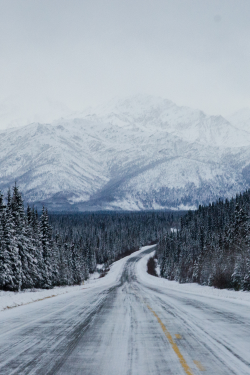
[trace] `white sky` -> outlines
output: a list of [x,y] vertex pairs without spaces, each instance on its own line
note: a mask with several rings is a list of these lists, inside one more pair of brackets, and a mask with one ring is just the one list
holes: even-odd
[[[141,93],[153,94],[167,98],[181,105],[185,105],[201,109],[208,113],[227,115],[241,108],[250,106],[250,0],[0,0],[0,116],[3,120],[21,108],[22,115],[30,115],[36,112],[48,111],[53,107],[58,114],[68,112],[59,102],[73,110],[80,110],[89,105],[96,105],[115,96],[125,96]],[[45,104],[45,98],[49,99],[52,106]]]

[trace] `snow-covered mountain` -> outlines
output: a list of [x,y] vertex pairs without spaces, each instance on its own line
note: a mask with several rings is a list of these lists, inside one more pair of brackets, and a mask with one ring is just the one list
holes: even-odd
[[[246,131],[239,131],[239,127],[231,123],[221,116],[207,116],[204,112],[186,107],[181,107],[168,100],[150,96],[139,95],[123,100],[114,101],[103,107],[96,108],[92,113],[84,113],[90,117],[101,119],[101,122],[110,123],[116,126],[125,127],[136,127],[145,130],[151,129],[152,131],[161,129],[164,132],[169,133],[189,142],[197,142],[201,144],[223,147],[235,147],[248,146],[250,143],[250,138]],[[250,120],[250,110],[249,112],[249,122]]]
[[250,186],[250,133],[239,129],[220,116],[208,116],[201,111],[179,106],[168,100],[147,96],[136,96],[125,100],[119,100],[104,106],[46,124],[33,123],[21,128],[5,130],[0,135],[0,188],[4,191],[16,180],[27,201],[46,205],[53,209],[76,209],[85,210],[108,209],[120,209],[133,210],[160,208],[194,208],[200,203],[207,203],[220,197],[230,197]]

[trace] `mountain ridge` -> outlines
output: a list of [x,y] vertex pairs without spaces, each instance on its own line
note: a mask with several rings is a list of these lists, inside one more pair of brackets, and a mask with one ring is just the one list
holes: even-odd
[[32,123],[23,127],[0,132],[0,189],[4,191],[16,180],[24,194],[25,200],[32,204],[40,205],[44,204],[55,210],[70,209],[76,210],[117,209],[140,209],[194,208],[200,203],[207,203],[218,198],[229,198],[237,193],[246,189],[250,186],[249,170],[250,136],[230,123],[221,116],[208,116],[201,111],[178,106],[171,101],[147,96],[138,96],[114,104],[99,108],[83,112],[75,117],[56,120],[49,124]]

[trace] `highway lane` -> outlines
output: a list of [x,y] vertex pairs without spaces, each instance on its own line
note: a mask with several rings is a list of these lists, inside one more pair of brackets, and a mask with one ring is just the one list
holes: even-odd
[[203,373],[213,375],[250,374],[250,305],[177,291],[157,285],[157,278],[143,278],[138,265],[146,254],[152,251],[151,248],[120,261],[112,267],[112,272],[104,278],[99,280],[93,285],[87,285],[81,290],[0,313],[0,374],[73,374],[96,375],[131,374],[135,375],[158,374],[194,375]]

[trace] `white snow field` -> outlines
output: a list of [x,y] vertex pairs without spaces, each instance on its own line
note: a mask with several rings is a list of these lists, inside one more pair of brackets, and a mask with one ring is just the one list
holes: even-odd
[[[0,312],[0,374],[58,374],[111,375],[115,374],[152,375],[162,374],[191,375],[199,374],[203,371],[207,374],[236,374],[241,375],[250,374],[250,305],[249,294],[230,291],[217,291],[211,288],[188,284],[184,285],[151,276],[146,273],[147,258],[152,255],[155,246],[149,246],[113,264],[108,275],[101,279],[92,280],[84,286],[65,288],[66,293]],[[51,294],[58,293],[52,289]]]

